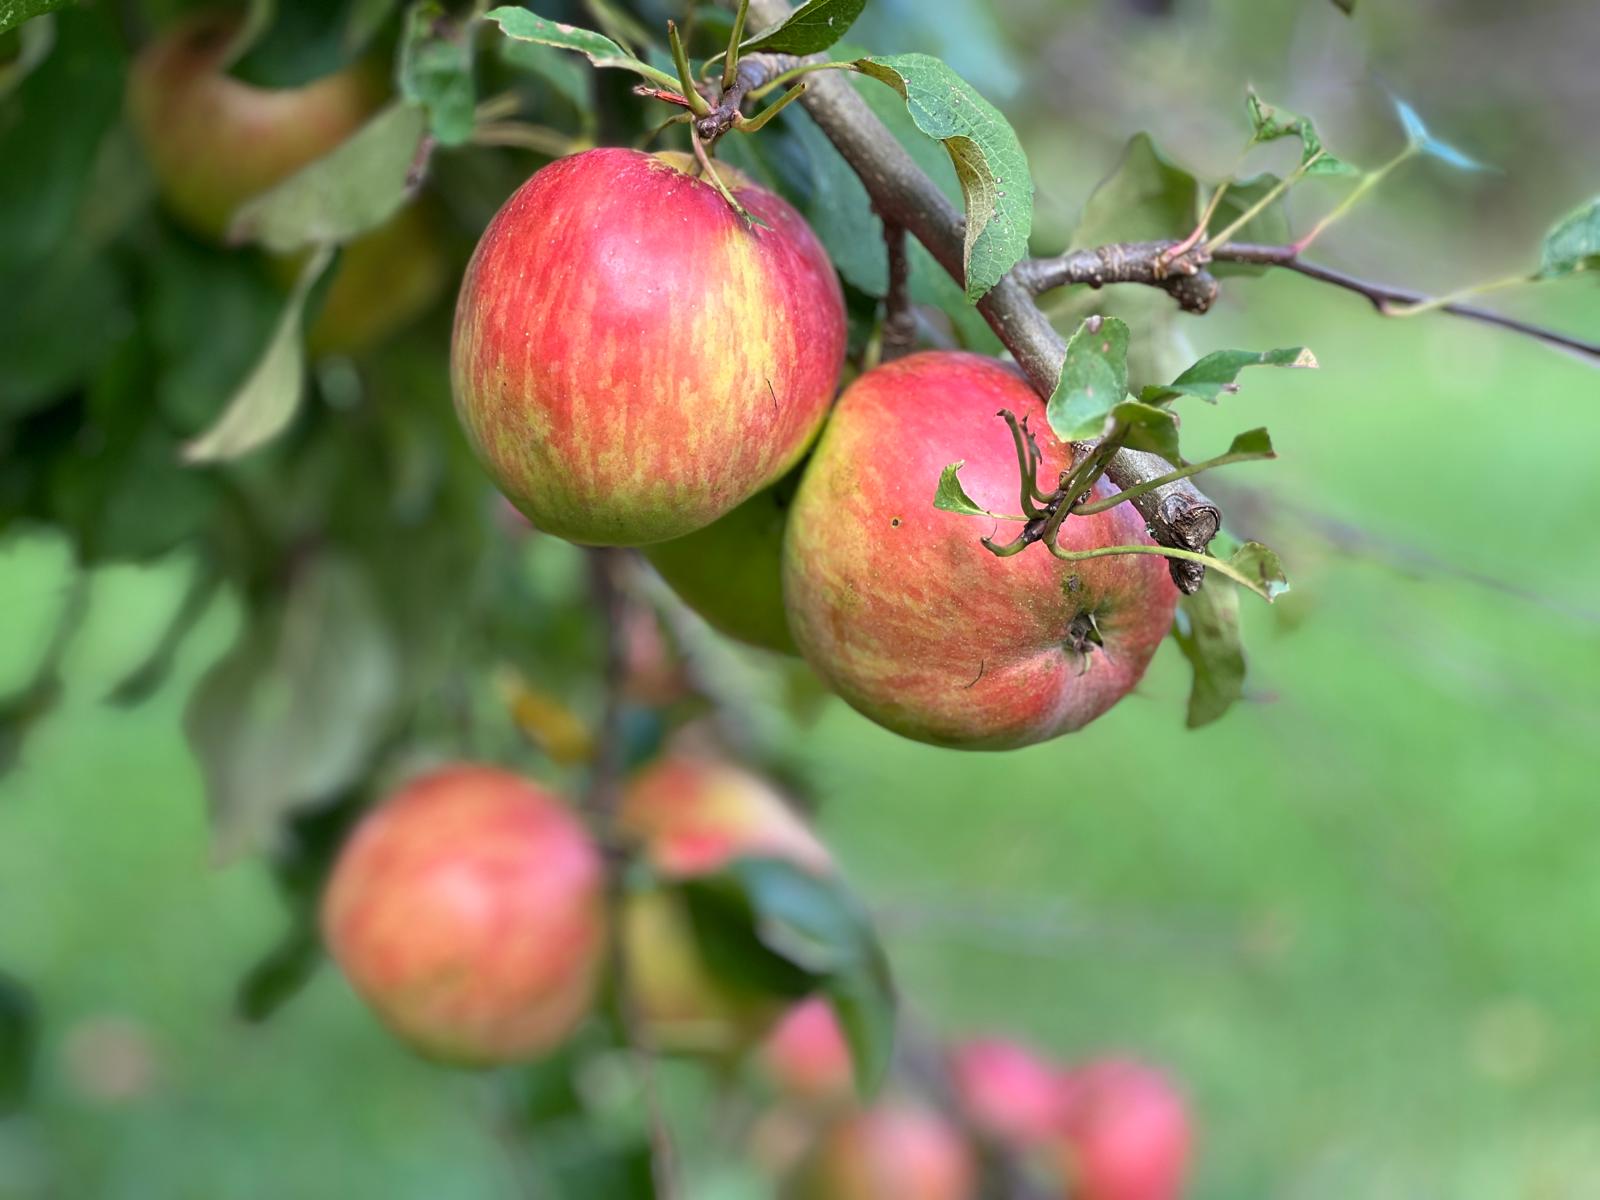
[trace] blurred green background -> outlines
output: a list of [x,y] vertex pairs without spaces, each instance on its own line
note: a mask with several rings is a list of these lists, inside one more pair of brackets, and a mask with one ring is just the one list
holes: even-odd
[[[1215,486],[1238,533],[1264,536],[1283,554],[1295,591],[1273,609],[1246,601],[1251,702],[1196,734],[1182,728],[1187,669],[1169,645],[1135,695],[1083,734],[999,757],[939,751],[897,739],[833,703],[792,749],[818,782],[821,827],[882,919],[903,992],[949,1032],[1010,1031],[1070,1057],[1121,1047],[1170,1066],[1191,1090],[1200,1124],[1198,1197],[1600,1197],[1600,804],[1600,473],[1595,470],[1600,375],[1526,339],[1443,318],[1380,322],[1359,299],[1279,277],[1230,282],[1217,313],[1181,323],[1194,348],[1310,344],[1323,371],[1257,373],[1222,409],[1185,411],[1190,446],[1219,445],[1236,429],[1269,424],[1281,459],[1234,469]],[[386,1037],[329,969],[269,1023],[249,1027],[230,1014],[235,983],[284,926],[284,910],[259,862],[212,866],[200,779],[179,730],[183,697],[232,636],[236,606],[216,603],[159,695],[131,713],[104,705],[104,693],[143,657],[179,598],[189,565],[183,556],[95,573],[86,629],[66,658],[66,697],[0,784],[0,964],[34,988],[45,1020],[33,1106],[0,1125],[0,1198],[509,1197],[524,1194],[489,1083],[421,1063]],[[1405,95],[1445,137],[1502,170],[1474,177],[1416,164],[1318,250],[1318,258],[1434,290],[1524,267],[1549,222],[1600,187],[1600,29],[1587,3],[1547,3],[1525,13],[1467,0],[1337,12],[1330,3],[1045,3],[927,6],[876,0],[853,39],[878,50],[933,49],[1000,101],[1019,126],[1040,184],[1038,248],[1060,246],[1083,199],[1127,135],[1146,127],[1190,165],[1222,170],[1240,139],[1243,83],[1318,117],[1330,144],[1365,163],[1398,145],[1383,89]],[[25,528],[0,541],[0,692],[26,680],[48,636],[70,572],[63,541]],[[1600,331],[1600,295],[1583,279],[1505,301],[1518,312],[1575,330]]]

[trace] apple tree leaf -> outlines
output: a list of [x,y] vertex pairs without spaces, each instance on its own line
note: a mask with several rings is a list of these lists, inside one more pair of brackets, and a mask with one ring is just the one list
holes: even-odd
[[276,253],[287,253],[310,246],[343,243],[384,223],[407,201],[421,183],[416,165],[427,127],[427,111],[419,104],[399,101],[385,109],[333,151],[247,203],[234,215],[228,235],[233,242],[253,241]]
[[1600,268],[1600,195],[1566,215],[1547,234],[1541,246],[1541,262],[1537,277],[1541,279],[1555,278]]
[[0,35],[4,35],[13,29],[34,18],[66,6],[72,0],[0,0]]
[[1196,729],[1219,719],[1243,694],[1246,664],[1239,627],[1239,594],[1235,587],[1213,574],[1208,576],[1199,591],[1181,598],[1171,635],[1190,665],[1193,676],[1188,704],[1186,725]]
[[183,458],[194,464],[236,459],[266,444],[287,428],[300,407],[304,381],[304,341],[302,333],[303,315],[309,294],[332,258],[332,247],[322,247],[306,262],[285,304],[270,341],[213,426],[183,446]]
[[1309,118],[1285,111],[1268,104],[1252,88],[1247,91],[1246,106],[1252,129],[1252,144],[1267,142],[1286,137],[1298,137],[1302,147],[1301,161],[1308,175],[1348,175],[1360,173],[1357,168],[1328,152],[1313,123]]
[[1124,445],[1133,449],[1156,454],[1174,463],[1181,461],[1177,416],[1170,409],[1130,399],[1118,403],[1112,410],[1111,417],[1128,431]]
[[975,304],[1026,254],[1033,215],[1033,184],[1025,154],[1015,133],[1003,115],[942,61],[922,53],[856,59],[855,68],[895,89],[905,101],[911,117],[921,132],[943,143],[960,180],[966,215],[964,254],[965,294]]
[[1222,394],[1238,391],[1237,377],[1245,367],[1261,365],[1303,369],[1317,369],[1319,364],[1313,353],[1306,347],[1289,347],[1260,352],[1237,350],[1221,350],[1205,356],[1167,385],[1150,385],[1141,390],[1140,399],[1148,404],[1165,404],[1180,396],[1193,396],[1214,404]]
[[1054,434],[1063,441],[1079,441],[1102,436],[1112,410],[1127,398],[1128,384],[1127,358],[1130,334],[1127,324],[1114,317],[1090,317],[1082,323],[1069,342],[1060,377],[1047,405],[1047,417]]
[[740,47],[742,52],[759,51],[798,55],[808,55],[826,50],[840,40],[865,8],[866,0],[808,0],[777,26],[748,38]]
[[1000,520],[1024,520],[1022,516],[1008,516],[991,512],[978,505],[965,492],[958,478],[959,471],[964,465],[964,461],[958,461],[943,468],[934,499],[934,508],[962,515],[991,517]]
[[526,9],[503,5],[488,12],[485,19],[498,25],[506,37],[582,53],[595,67],[626,69],[659,82],[664,81],[675,89],[679,86],[675,80],[631,55],[615,42],[600,33],[556,22],[539,16]]
[[1397,97],[1391,97],[1398,116],[1410,142],[1422,152],[1460,170],[1478,172],[1492,169],[1485,164],[1432,136],[1420,116],[1412,106]]
[[401,47],[398,76],[402,96],[408,101],[421,105],[428,111],[430,132],[441,145],[454,146],[464,144],[472,134],[476,99],[473,73],[472,22],[456,23],[450,19],[438,0],[419,0],[408,10]]

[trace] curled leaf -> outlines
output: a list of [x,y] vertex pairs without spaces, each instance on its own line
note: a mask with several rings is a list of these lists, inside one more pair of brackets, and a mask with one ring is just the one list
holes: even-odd
[[1237,350],[1221,350],[1205,356],[1182,373],[1171,384],[1147,386],[1141,390],[1140,399],[1149,404],[1165,404],[1180,396],[1194,396],[1213,404],[1223,393],[1237,391],[1237,377],[1244,368],[1252,366],[1271,366],[1300,369],[1317,369],[1320,363],[1307,347],[1289,347],[1260,352]]

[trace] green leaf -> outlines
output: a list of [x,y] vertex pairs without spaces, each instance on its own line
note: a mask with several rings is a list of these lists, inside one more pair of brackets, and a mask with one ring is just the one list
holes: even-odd
[[1236,435],[1223,458],[1235,460],[1270,458],[1276,458],[1276,453],[1267,430],[1263,428],[1256,428]]
[[304,385],[304,346],[302,319],[307,297],[332,258],[332,248],[324,247],[308,260],[286,302],[271,340],[216,422],[207,431],[183,446],[183,457],[192,464],[236,459],[270,442],[290,424],[299,409]]
[[1125,443],[1130,448],[1156,454],[1176,464],[1181,461],[1177,416],[1169,409],[1133,400],[1124,400],[1113,408],[1111,416],[1129,431]]
[[777,26],[748,38],[740,47],[742,52],[762,51],[803,56],[824,51],[839,41],[865,8],[866,0],[809,0]]
[[[583,53],[595,67],[627,69],[660,83],[664,73],[642,62],[622,49],[618,44],[602,34],[542,18],[523,8],[504,6],[488,11],[485,19],[498,25],[507,37]],[[667,81],[675,89],[678,84],[668,76]]]
[[1329,153],[1310,119],[1274,107],[1263,102],[1254,89],[1247,90],[1247,110],[1252,128],[1252,144],[1272,141],[1286,137],[1299,137],[1302,147],[1302,165],[1308,164],[1307,175],[1348,175],[1360,173],[1357,168]]
[[398,73],[401,95],[408,101],[423,105],[429,114],[429,130],[440,144],[450,146],[465,144],[473,132],[476,97],[473,76],[473,22],[458,24],[449,18],[437,0],[418,0],[407,13]]
[[0,0],[0,35],[4,35],[13,29],[34,18],[65,6],[73,0]]
[[857,59],[857,69],[893,87],[905,101],[913,121],[923,133],[943,143],[960,180],[966,213],[964,256],[965,294],[975,304],[1026,254],[1032,221],[1033,185],[1025,154],[1014,131],[1001,113],[940,60],[921,54]]
[[1056,436],[1063,441],[1085,440],[1102,436],[1111,411],[1126,398],[1128,389],[1127,362],[1129,339],[1128,325],[1116,318],[1091,317],[1082,323],[1069,342],[1061,374],[1047,407],[1047,419]]
[[1227,560],[1229,566],[1242,577],[1241,581],[1269,601],[1288,591],[1290,586],[1278,556],[1269,548],[1259,542],[1249,541],[1242,544]]
[[959,481],[958,473],[965,462],[960,461],[947,465],[942,471],[934,500],[934,508],[962,515],[993,517],[1002,520],[1024,520],[1021,516],[1004,516],[990,512],[980,507],[966,494]]
[[1410,143],[1424,153],[1458,169],[1469,171],[1484,171],[1490,168],[1453,147],[1433,137],[1414,108],[1399,98],[1390,96]]
[[37,1005],[29,989],[12,976],[0,970],[0,1119],[18,1111],[25,1103],[30,1087],[39,1036],[39,1022]]
[[790,982],[785,994],[798,995],[821,989],[833,1004],[851,1048],[859,1090],[870,1096],[880,1086],[892,1055],[895,999],[887,961],[865,910],[836,877],[816,875],[785,859],[743,858],[732,861],[722,872],[685,881],[681,885],[690,903],[698,942],[705,912],[716,911],[723,926],[742,919],[747,923],[746,937],[784,968],[773,972],[772,982]]
[[1291,347],[1260,352],[1224,350],[1207,355],[1181,374],[1171,384],[1147,386],[1141,390],[1140,399],[1149,404],[1165,404],[1180,396],[1189,395],[1213,403],[1224,393],[1238,391],[1237,377],[1245,367],[1261,365],[1315,370],[1319,365],[1311,351],[1304,347]]
[[386,222],[420,186],[420,173],[416,168],[427,125],[427,112],[418,104],[396,102],[377,115],[340,146],[261,195],[247,202],[232,219],[228,237],[234,242],[253,241],[276,253],[287,253],[311,246],[343,243]]
[[1541,246],[1541,263],[1537,278],[1548,279],[1600,268],[1600,195],[1563,217],[1547,234]]
[[55,43],[55,24],[53,18],[26,23],[18,32],[16,53],[7,60],[0,63],[0,102],[10,95],[32,70],[45,60]]
[[398,653],[365,577],[346,560],[326,553],[300,565],[280,607],[247,619],[233,648],[205,674],[191,695],[185,717],[186,734],[204,775],[217,852],[226,858],[264,841],[286,814],[327,800],[365,774],[372,755],[391,719],[399,673]]
[[504,37],[499,42],[500,58],[511,67],[537,76],[548,84],[575,109],[584,110],[590,105],[589,74],[580,61],[550,45]]
[[1218,719],[1242,696],[1246,667],[1239,627],[1239,594],[1235,587],[1209,574],[1198,592],[1182,597],[1171,635],[1190,664],[1193,675],[1186,720],[1188,728],[1199,728]]

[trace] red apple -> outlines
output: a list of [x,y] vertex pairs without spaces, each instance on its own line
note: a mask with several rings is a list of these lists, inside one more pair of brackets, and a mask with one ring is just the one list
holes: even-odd
[[1006,1039],[988,1038],[968,1041],[951,1052],[951,1070],[956,1092],[969,1119],[978,1130],[1010,1146],[1026,1149],[1048,1143],[1058,1135],[1062,1120],[1062,1091],[1055,1068],[1032,1050]]
[[785,1200],[971,1200],[978,1195],[978,1174],[973,1152],[956,1129],[938,1115],[908,1103],[891,1101],[841,1119],[827,1129],[783,1189]]
[[242,19],[242,11],[222,10],[192,15],[146,46],[133,64],[129,79],[129,111],[134,129],[145,150],[167,206],[185,225],[208,237],[220,239],[238,206],[331,151],[362,125],[381,103],[381,92],[363,68],[349,68],[298,88],[262,89],[226,75],[226,56]]
[[[978,543],[987,534],[1009,540],[1014,527],[934,509],[933,498],[944,466],[964,459],[960,482],[979,506],[1000,513],[1018,509],[1019,469],[1011,433],[996,414],[1004,408],[1030,420],[1042,454],[1040,486],[1050,489],[1071,460],[1069,449],[1051,436],[1041,402],[1017,374],[997,361],[969,354],[931,351],[886,364],[860,377],[843,395],[807,468],[789,516],[784,553],[784,589],[791,630],[805,658],[830,686],[866,716],[907,737],[957,748],[998,749],[1032,744],[1084,726],[1133,689],[1171,625],[1178,596],[1162,559],[1149,555],[1123,555],[1066,563],[1039,546],[1002,560]],[[1063,550],[1149,542],[1143,521],[1130,503],[1097,515],[1069,518],[1060,531]]]
[[[783,857],[819,874],[832,869],[827,850],[770,786],[742,769],[713,760],[677,756],[658,761],[632,782],[619,815],[618,830],[639,843],[652,867],[667,879],[684,879],[715,872],[737,856]],[[654,886],[629,893],[621,908],[620,923],[625,979],[644,1040],[657,1049],[725,1057],[737,1055],[756,1043],[783,1011],[783,998],[718,975],[700,953],[688,911],[680,896],[663,887]]]
[[1066,1073],[1062,1079],[1065,1166],[1073,1200],[1176,1200],[1183,1192],[1193,1136],[1186,1102],[1162,1071],[1125,1059],[1104,1059],[1087,1064]]
[[[361,65],[347,68],[301,87],[278,89],[254,87],[224,73],[226,54],[241,21],[238,11],[215,11],[191,16],[145,47],[129,72],[129,109],[133,128],[145,151],[166,206],[185,227],[212,240],[221,240],[238,207],[335,149],[377,111],[384,93],[373,73]],[[438,240],[419,206],[411,206],[346,248],[307,336],[313,353],[352,352],[366,349],[419,315],[438,295],[448,269]],[[273,256],[272,270],[286,289],[298,275],[303,256]]]
[[804,221],[788,204],[724,166],[718,168],[744,207],[764,224],[748,224],[684,156],[610,148],[587,151],[542,168],[510,198],[484,232],[458,296],[451,372],[458,414],[488,473],[539,529],[582,543],[636,545],[676,538],[706,526],[776,480],[801,457],[823,420],[837,382],[846,338],[841,294],[831,262]]
[[793,473],[773,488],[765,489],[713,523],[689,535],[645,547],[645,557],[682,600],[718,631],[741,642],[786,654],[798,653],[788,629],[782,594],[782,544],[787,511],[799,478]]
[[322,904],[323,931],[331,953],[353,985],[394,1031],[429,1055],[451,1062],[482,1065],[529,1059],[554,1048],[574,1030],[591,1007],[607,941],[602,858],[584,826],[559,797],[518,776],[486,766],[455,765],[420,776],[364,818],[340,854]]
[[783,1096],[810,1105],[831,1105],[854,1095],[854,1075],[851,1054],[832,1007],[822,997],[811,997],[791,1007],[773,1030],[762,1047],[760,1061],[766,1075]]

